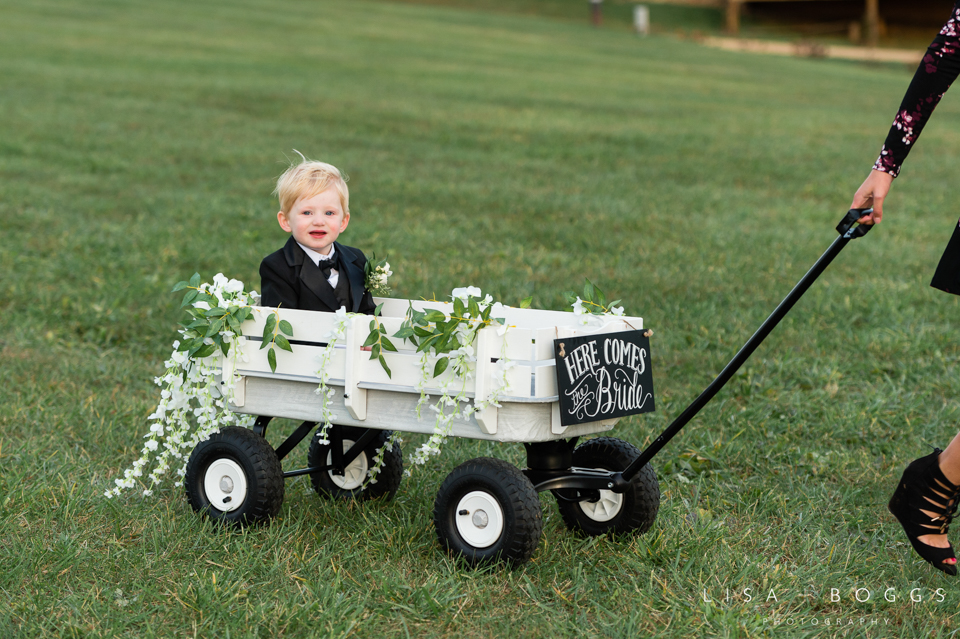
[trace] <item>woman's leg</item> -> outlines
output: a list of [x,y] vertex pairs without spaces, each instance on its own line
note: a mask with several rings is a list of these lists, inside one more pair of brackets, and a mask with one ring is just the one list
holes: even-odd
[[949,525],[960,499],[960,432],[943,452],[936,448],[932,453],[913,461],[906,468],[888,505],[890,512],[897,518],[917,554],[940,570],[950,575],[956,575],[958,571],[957,560],[948,538]]
[[[940,452],[939,459],[940,470],[951,483],[960,485],[960,433],[958,433],[944,451]],[[944,548],[951,547],[946,534],[929,534],[917,537],[918,541],[933,547]],[[944,561],[944,563],[957,564],[956,558],[951,558]],[[925,514],[931,515],[930,511],[924,511]]]

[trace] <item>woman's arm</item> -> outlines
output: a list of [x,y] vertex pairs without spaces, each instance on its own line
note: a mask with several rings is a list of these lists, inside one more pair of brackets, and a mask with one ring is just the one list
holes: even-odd
[[957,0],[950,18],[928,49],[904,97],[872,172],[855,194],[851,208],[874,207],[874,213],[861,219],[865,223],[881,222],[883,201],[903,163],[943,95],[960,73],[960,0]]

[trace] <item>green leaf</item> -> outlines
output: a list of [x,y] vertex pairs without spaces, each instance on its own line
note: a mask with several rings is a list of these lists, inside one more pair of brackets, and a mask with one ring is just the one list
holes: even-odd
[[281,332],[288,336],[293,337],[293,329],[291,324],[286,320],[281,320],[279,323],[279,328]]
[[275,338],[275,342],[276,346],[283,350],[290,352],[292,352],[291,346],[287,338],[282,335],[277,335]]
[[453,302],[454,310],[454,315],[461,317],[464,315],[466,309],[462,299],[460,298],[454,298]]
[[382,308],[384,304],[385,303],[380,303],[382,304],[377,305],[375,309],[374,314],[375,317],[379,317],[381,314]]
[[611,308],[617,306],[621,304],[621,300],[619,299],[613,301],[609,303],[608,308]]
[[268,351],[268,362],[270,366],[272,372],[276,373],[277,364],[276,359],[276,355],[275,350],[271,347]]
[[449,362],[449,358],[445,357],[441,357],[436,363],[433,374],[433,377],[438,377],[447,369]]
[[415,331],[412,327],[408,325],[404,325],[392,336],[401,339],[407,339],[415,335]]
[[458,323],[452,322],[451,323],[444,325],[441,332],[443,334],[444,338],[449,339],[456,331],[458,327]]
[[494,320],[497,324],[501,326],[505,326],[506,322],[505,318],[494,318]]
[[181,281],[174,285],[174,286],[171,292],[177,292],[186,288],[190,285],[187,281]]
[[273,331],[276,325],[275,316],[271,314],[266,322],[263,330],[262,337],[264,343],[273,343]]
[[219,307],[213,307],[205,312],[205,316],[209,318],[216,318],[225,316],[228,312],[224,309]]
[[202,338],[198,338],[191,340],[189,349],[187,352],[189,357],[194,357],[196,353],[202,349],[205,345]]
[[606,302],[605,297],[601,289],[594,287],[597,298],[597,302],[602,306],[606,306]]
[[183,299],[181,303],[181,308],[190,304],[196,299],[199,294],[197,290],[191,289],[185,294]]
[[433,346],[434,351],[439,354],[449,352],[455,348],[459,348],[459,342],[455,338],[451,340],[451,336],[447,335],[443,335],[437,340]]
[[382,356],[378,356],[379,362],[386,373],[387,373],[388,377],[392,379],[392,373],[385,360]]
[[381,352],[381,348],[379,344],[372,346],[371,353],[371,359],[375,359],[380,357]]
[[480,316],[480,311],[478,303],[476,299],[471,296],[469,300],[469,310],[471,318],[476,318]]
[[197,329],[201,327],[209,326],[209,322],[205,319],[197,319],[192,322],[188,324],[182,324],[186,329],[190,330]]
[[380,338],[379,332],[374,329],[368,334],[366,339],[362,345],[364,347],[371,346],[376,343],[377,343]]
[[220,341],[220,346],[224,356],[228,356],[229,354],[230,344],[224,341]]
[[525,309],[530,307],[532,303],[533,296],[532,295],[526,298],[525,298],[520,301],[520,308]]
[[261,346],[260,344],[259,350],[264,350],[262,349],[269,347],[267,346],[272,346],[272,341],[265,339],[261,341]]
[[216,344],[204,344],[200,349],[195,352],[194,357],[197,358],[202,358],[207,357],[213,354],[217,350]]
[[592,284],[589,280],[587,280],[583,291],[583,297],[584,301],[593,301],[593,296],[594,288]]
[[432,335],[436,332],[434,328],[426,328],[417,326],[413,329],[416,336],[423,338],[428,337]]
[[417,348],[417,352],[423,352],[430,348],[430,347],[435,341],[442,336],[439,334],[435,334],[423,340]]
[[381,339],[381,343],[383,350],[391,352],[397,352],[396,348],[388,338],[384,337]]
[[232,331],[238,335],[242,333],[241,324],[239,320],[233,315],[228,315],[226,318],[228,326]]
[[443,312],[437,310],[433,310],[425,314],[424,319],[428,322],[442,322],[447,318]]
[[219,319],[210,324],[210,325],[205,333],[204,337],[211,337],[221,331],[223,327],[224,321],[221,319]]
[[201,283],[201,277],[199,273],[195,273],[189,280],[189,286],[194,287],[198,287]]

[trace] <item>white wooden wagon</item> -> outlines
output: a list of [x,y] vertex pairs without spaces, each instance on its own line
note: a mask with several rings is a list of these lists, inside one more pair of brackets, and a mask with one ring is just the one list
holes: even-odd
[[[496,327],[482,328],[476,337],[476,373],[467,382],[466,397],[484,399],[491,393],[497,361],[504,356],[515,364],[507,370],[508,388],[498,403],[453,423],[452,436],[525,444],[528,467],[522,470],[498,458],[477,458],[459,465],[444,481],[435,500],[434,517],[438,538],[445,549],[474,563],[497,559],[517,564],[527,561],[537,546],[541,530],[539,492],[550,490],[556,497],[566,525],[587,535],[647,530],[655,520],[660,500],[656,475],[647,465],[628,482],[620,474],[640,453],[632,444],[609,437],[592,438],[577,446],[578,438],[611,430],[617,419],[567,426],[560,423],[554,339],[644,328],[640,317],[604,317],[601,326],[583,326],[573,313],[496,306],[491,316],[504,318],[510,329],[500,336]],[[418,419],[420,356],[412,342],[393,340],[400,352],[385,354],[392,377],[361,346],[369,331],[369,315],[349,318],[345,338],[338,341],[326,371],[336,417],[325,441],[312,436],[306,468],[283,471],[280,461],[322,422],[323,399],[318,393],[320,356],[336,323],[335,314],[283,309],[277,312],[293,326],[292,352],[277,351],[277,369],[272,372],[261,344],[264,322],[276,309],[261,308],[241,327],[247,339],[240,364],[223,358],[222,375],[236,379],[232,411],[258,416],[253,429],[227,427],[196,447],[188,464],[185,483],[189,501],[198,512],[241,525],[267,520],[277,513],[283,499],[285,477],[309,474],[318,494],[333,498],[365,499],[394,496],[402,476],[403,461],[399,445],[385,451],[383,465],[375,483],[368,482],[368,471],[393,430],[431,434],[435,424],[431,410]],[[377,299],[383,306],[380,320],[391,336],[398,331],[411,301],[396,299]],[[264,438],[268,422],[276,416],[303,422],[275,451]],[[412,301],[416,309],[452,312],[451,303]],[[453,372],[447,371],[427,385],[448,381]],[[426,392],[435,397],[441,393],[434,387]]]

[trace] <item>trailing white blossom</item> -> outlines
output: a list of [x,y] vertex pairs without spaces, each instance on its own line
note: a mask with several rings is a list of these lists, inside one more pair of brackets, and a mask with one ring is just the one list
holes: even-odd
[[319,368],[315,374],[321,379],[315,392],[322,397],[321,420],[321,426],[315,435],[321,445],[329,445],[327,434],[332,423],[337,418],[332,409],[332,400],[336,391],[327,385],[332,367],[331,362],[335,353],[336,344],[345,336],[350,314],[346,312],[346,307],[342,307],[336,311],[334,328],[324,336],[328,343],[319,356]]
[[[508,388],[507,371],[515,365],[506,356],[506,339],[502,344],[501,356],[496,363],[493,388],[487,396],[470,401],[466,394],[467,382],[476,376],[476,340],[479,330],[493,324],[498,326],[498,336],[504,336],[508,328],[504,321],[489,318],[493,302],[492,295],[482,297],[481,289],[471,286],[453,289],[451,297],[455,302],[454,316],[433,311],[432,320],[426,314],[419,318],[419,326],[442,325],[456,338],[456,348],[449,346],[441,352],[432,347],[421,352],[420,377],[415,386],[421,392],[416,411],[419,419],[423,419],[422,408],[425,404],[436,415],[433,431],[427,441],[409,455],[411,465],[422,465],[431,457],[439,454],[448,437],[453,434],[453,425],[456,419],[469,420],[473,414],[490,406],[500,406],[499,401]],[[437,363],[445,357],[449,363],[444,369],[453,372],[450,380],[439,379],[435,374]],[[429,403],[431,398],[427,391],[432,386],[440,390],[440,396],[433,405]],[[415,323],[412,312],[407,318],[408,322]],[[409,468],[404,474],[410,475]],[[455,326],[450,320],[456,320]]]
[[378,449],[373,458],[373,462],[367,472],[367,479],[366,484],[372,485],[378,482],[377,477],[385,464],[385,455],[387,451],[392,451],[395,445],[401,445],[403,441],[399,431],[392,431],[391,435],[385,443]]
[[[328,438],[329,429],[336,417],[332,409],[333,398],[336,391],[328,386],[328,382],[332,368],[331,362],[335,354],[336,345],[345,337],[350,318],[356,314],[347,313],[345,306],[335,312],[336,317],[334,327],[324,337],[327,341],[326,345],[319,357],[319,367],[316,374],[320,381],[315,392],[322,397],[321,418],[321,425],[315,436],[319,444],[327,446],[331,444]],[[367,472],[367,478],[364,485],[369,485],[377,483],[377,476],[382,470],[385,460],[385,453],[396,445],[402,444],[402,439],[398,431],[394,431],[391,436],[378,450],[374,456]]]
[[467,301],[471,297],[479,297],[481,294],[481,289],[471,286],[452,289],[451,297]]
[[[252,418],[235,414],[226,407],[233,400],[236,380],[233,375],[225,375],[219,380],[222,349],[228,350],[225,357],[235,368],[246,340],[226,321],[216,323],[217,319],[227,316],[214,314],[213,321],[206,326],[192,329],[184,327],[179,330],[181,338],[173,343],[173,352],[164,365],[165,373],[153,381],[162,388],[158,405],[148,418],[152,422],[145,436],[140,457],[114,481],[115,486],[103,494],[109,499],[144,483],[143,496],[150,496],[166,477],[175,477],[175,486],[182,486],[189,454],[195,446],[223,427],[231,425],[251,426]],[[218,308],[244,317],[259,298],[255,292],[245,293],[243,283],[217,274],[213,282],[181,287],[192,289],[188,294],[205,298],[189,305],[204,315]],[[184,348],[192,342],[199,348],[199,353],[210,352],[204,356],[191,355]],[[198,332],[214,324],[220,328],[209,336]],[[219,346],[212,352],[208,345]]]

